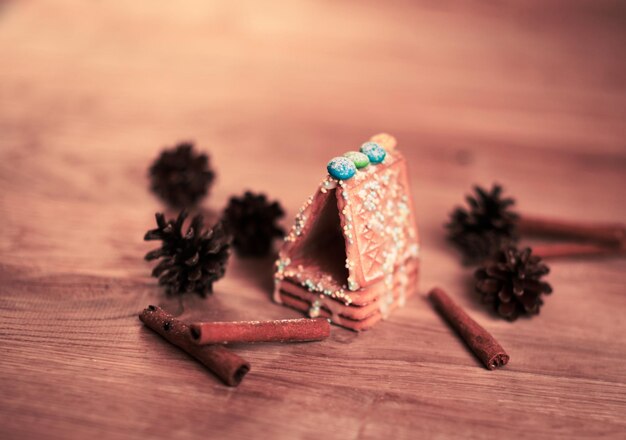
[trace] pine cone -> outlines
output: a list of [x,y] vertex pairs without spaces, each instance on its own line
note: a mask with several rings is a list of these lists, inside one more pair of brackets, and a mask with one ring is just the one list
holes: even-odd
[[544,275],[549,274],[549,269],[538,256],[532,256],[530,247],[521,251],[511,246],[499,252],[495,261],[486,265],[486,267],[478,269],[475,273],[477,292],[482,295],[482,302],[486,304],[492,304],[499,315],[511,321],[524,314],[533,315],[538,314],[540,307],[543,303],[541,296],[552,292],[551,286],[547,283],[540,280]]
[[219,223],[212,229],[203,230],[203,218],[200,214],[193,218],[184,236],[181,228],[188,214],[183,210],[176,220],[165,220],[164,214],[156,213],[157,228],[149,231],[145,235],[144,240],[162,240],[161,247],[147,253],[145,257],[148,261],[161,258],[160,263],[152,270],[152,276],[159,278],[159,284],[165,286],[167,294],[183,294],[189,292],[195,292],[204,297],[208,293],[212,293],[212,284],[224,275],[230,251],[231,236],[225,232],[223,225]]
[[210,186],[214,180],[215,174],[209,167],[209,157],[205,154],[197,154],[193,149],[193,143],[181,143],[174,148],[164,150],[151,166],[149,172],[151,180],[151,190],[171,206],[177,208],[191,207],[198,203],[208,192]]
[[277,201],[269,203],[264,194],[254,194],[248,191],[240,198],[232,197],[223,214],[223,220],[229,230],[233,235],[233,245],[239,256],[247,256],[260,257],[268,254],[272,246],[273,238],[284,237],[284,230],[276,224],[277,220],[284,216],[284,211]]
[[502,189],[500,185],[494,184],[489,192],[478,186],[473,187],[477,196],[467,196],[466,199],[469,205],[469,211],[463,207],[457,207],[450,215],[450,222],[445,226],[448,230],[448,237],[463,253],[465,262],[469,264],[483,261],[493,256],[503,247],[515,244],[518,239],[516,228],[516,223],[519,217],[510,207],[516,202],[511,198],[501,198]]

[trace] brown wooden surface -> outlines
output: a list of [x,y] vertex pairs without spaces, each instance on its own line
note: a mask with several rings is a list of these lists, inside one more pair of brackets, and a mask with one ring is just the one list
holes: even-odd
[[[441,224],[472,183],[503,182],[524,211],[590,220],[626,221],[623,190],[626,186],[626,9],[620,1],[462,2],[238,2],[20,1],[1,4],[0,9],[0,438],[312,438],[525,437],[532,438],[623,437],[626,427],[626,259],[555,261],[549,279],[555,290],[538,317],[512,324],[495,318],[478,305],[470,289],[471,270],[460,267],[458,255],[446,244]],[[161,204],[147,192],[146,167],[162,147],[189,138],[211,153],[220,177],[204,207],[217,212],[231,195],[250,187],[280,199],[292,217],[323,176],[326,161],[380,131],[395,133],[410,162],[413,194],[423,241],[422,292],[386,322],[363,335],[333,327],[331,338],[322,343],[242,346],[234,348],[253,365],[239,389],[227,389],[203,368],[141,326],[136,314],[150,302],[177,312],[180,305],[161,294],[141,256],[153,246],[141,240]],[[184,299],[184,317],[227,320],[298,317],[298,313],[270,303],[271,261],[234,261],[210,300]],[[441,285],[502,343],[512,358],[508,366],[500,371],[486,371],[427,304],[424,294],[434,285]]]

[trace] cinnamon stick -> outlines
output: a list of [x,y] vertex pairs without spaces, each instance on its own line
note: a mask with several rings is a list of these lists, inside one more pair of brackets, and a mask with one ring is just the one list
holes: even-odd
[[622,247],[596,245],[596,244],[561,243],[556,243],[554,244],[550,244],[533,246],[533,254],[534,254],[544,259],[553,259],[573,257],[592,256],[617,255],[621,254],[626,256],[626,248]]
[[585,240],[603,244],[619,246],[626,241],[626,225],[618,223],[589,223],[585,222],[561,220],[543,217],[528,215],[521,215],[518,221],[518,227],[522,235],[529,234]]
[[330,334],[330,324],[326,318],[318,318],[312,319],[303,318],[299,319],[291,319],[267,321],[216,322],[207,322],[190,324],[191,335],[195,342],[200,345],[222,343],[222,344],[244,342],[293,342],[316,341],[327,338]]
[[434,288],[429,292],[429,297],[435,307],[462,338],[473,352],[483,363],[488,369],[492,370],[507,364],[509,360],[509,356],[491,334],[490,334],[470,317],[467,313],[451,300],[447,294],[440,288]]
[[228,386],[237,386],[250,369],[250,364],[242,358],[220,345],[206,346],[199,346],[193,342],[189,336],[189,327],[184,323],[174,318],[159,307],[150,305],[139,314],[139,318],[146,326],[160,335],[169,342],[178,347],[196,359],[210,370]]

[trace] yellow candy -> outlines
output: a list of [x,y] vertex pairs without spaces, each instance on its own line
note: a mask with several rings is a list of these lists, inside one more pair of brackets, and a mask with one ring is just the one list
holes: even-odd
[[386,133],[381,133],[370,137],[370,141],[378,144],[388,151],[394,150],[397,144],[396,138],[391,135]]

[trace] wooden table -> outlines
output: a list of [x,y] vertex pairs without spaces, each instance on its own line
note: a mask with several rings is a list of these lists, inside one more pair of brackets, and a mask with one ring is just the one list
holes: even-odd
[[[480,305],[471,289],[471,272],[446,242],[442,223],[473,183],[501,182],[518,199],[519,210],[582,220],[625,221],[626,154],[625,7],[613,1],[395,2],[210,2],[4,2],[0,7],[0,366],[0,438],[339,438],[542,438],[623,437],[626,430],[626,260],[604,259],[553,262],[549,280],[555,288],[538,317],[510,323],[497,319]],[[160,304],[191,319],[265,319],[300,316],[270,301],[272,260],[233,260],[211,299],[185,298],[181,303],[163,296],[142,257],[153,246],[141,240],[161,205],[147,190],[146,168],[161,149],[189,138],[209,153],[220,177],[203,207],[217,214],[231,196],[250,188],[280,200],[292,217],[323,177],[327,160],[383,130],[395,134],[408,158],[423,251],[421,293],[388,320],[362,335],[334,327],[330,339],[321,343],[238,346],[233,349],[251,362],[252,370],[238,389],[225,388],[214,376],[139,324],[137,313],[149,303]],[[441,285],[504,345],[513,359],[504,370],[486,371],[424,300],[433,285]]]

